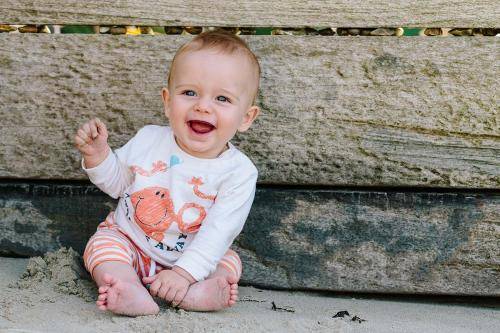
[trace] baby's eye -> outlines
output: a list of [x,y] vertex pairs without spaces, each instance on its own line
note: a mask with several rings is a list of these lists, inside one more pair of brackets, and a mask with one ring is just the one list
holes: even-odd
[[220,95],[222,96],[217,96],[217,98],[216,99],[221,102],[230,102],[230,101],[227,97]]
[[189,96],[194,96],[197,94],[193,91],[191,90],[190,90],[183,91],[183,94]]

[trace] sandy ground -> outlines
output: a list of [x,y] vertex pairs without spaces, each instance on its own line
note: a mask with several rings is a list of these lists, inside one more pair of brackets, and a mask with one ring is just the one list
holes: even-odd
[[[175,331],[190,332],[434,332],[500,332],[500,308],[492,301],[468,303],[447,303],[437,298],[422,299],[400,298],[374,299],[343,296],[336,296],[314,293],[262,290],[251,287],[240,287],[240,301],[236,306],[217,313],[197,313],[169,308],[166,304],[160,304],[160,315],[132,318],[100,312],[94,305],[95,289],[85,278],[85,273],[80,270],[77,257],[68,252],[60,252],[47,257],[28,260],[24,259],[0,258],[0,332],[171,332]],[[344,310],[349,311],[349,316],[333,318],[336,313]],[[366,321],[351,320],[355,316]],[[273,301],[277,308],[273,311]]]

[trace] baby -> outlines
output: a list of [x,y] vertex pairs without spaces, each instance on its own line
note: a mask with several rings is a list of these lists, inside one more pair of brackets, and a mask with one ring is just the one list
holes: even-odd
[[108,215],[88,242],[84,254],[85,266],[97,284],[99,293],[96,304],[99,309],[132,316],[155,314],[160,310],[152,296],[159,297],[182,309],[198,311],[215,311],[234,305],[238,298],[238,283],[242,270],[241,261],[236,253],[228,248],[242,229],[254,198],[257,176],[257,170],[250,160],[229,142],[237,131],[245,132],[261,111],[254,103],[259,84],[260,68],[256,57],[244,42],[236,36],[219,31],[201,33],[179,49],[172,62],[167,87],[162,90],[165,114],[171,126],[145,126],[126,144],[113,152],[107,142],[108,134],[105,124],[96,117],[79,128],[74,139],[76,146],[83,155],[82,166],[94,184],[114,198],[120,198],[116,210]]

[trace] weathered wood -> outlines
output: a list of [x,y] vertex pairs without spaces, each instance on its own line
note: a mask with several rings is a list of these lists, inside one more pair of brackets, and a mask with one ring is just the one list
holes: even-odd
[[245,278],[255,284],[276,287],[344,291],[400,293],[462,294],[500,296],[500,199],[499,195],[439,193],[371,192],[321,190],[317,191],[261,190],[256,198],[251,216],[237,242],[237,249],[245,263]]
[[[320,190],[259,188],[245,229],[234,244],[244,263],[243,282],[274,288],[299,288],[323,290],[369,292],[451,294],[500,296],[500,195],[471,193],[412,193],[400,191],[388,192],[371,192],[344,190]],[[94,231],[97,224],[116,203],[91,185],[4,184],[0,184],[0,254],[35,255],[64,246],[71,246],[81,253],[87,240]]]
[[82,254],[88,237],[93,234],[99,221],[104,219],[108,213],[116,207],[116,201],[107,196],[93,186],[18,184],[0,184],[0,231],[3,235],[0,239],[0,255],[10,255],[31,256],[40,255],[48,251],[53,251],[62,246],[71,246]]
[[448,0],[436,0],[408,1],[401,0],[383,1],[354,1],[350,0],[324,1],[317,0],[303,1],[299,0],[273,1],[250,0],[242,1],[191,1],[155,0],[108,2],[93,0],[82,1],[78,0],[3,0],[0,5],[0,23],[11,24],[84,24],[97,25],[102,24],[171,26],[169,25],[202,26],[299,27],[303,26],[364,27],[401,26],[424,27],[496,27],[500,21],[499,4],[492,0],[484,0],[471,2]]
[[[259,99],[263,112],[251,130],[235,139],[235,143],[253,159],[259,170],[261,183],[330,184],[335,185],[374,185],[500,188],[500,128],[499,95],[498,38],[433,39],[429,38],[312,37],[255,36],[246,38],[261,60],[263,71]],[[113,147],[121,146],[141,127],[148,123],[165,124],[159,92],[166,80],[168,66],[175,50],[188,39],[183,36],[142,37],[79,35],[21,35],[0,34],[0,114],[2,142],[0,149],[0,177],[60,179],[86,179],[79,169],[79,156],[72,146],[72,138],[79,124],[93,116],[98,116],[108,124],[111,133],[110,140]]]

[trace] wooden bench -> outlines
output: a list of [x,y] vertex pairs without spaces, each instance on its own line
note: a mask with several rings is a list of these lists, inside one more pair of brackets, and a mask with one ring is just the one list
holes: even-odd
[[[411,293],[500,296],[500,138],[498,37],[292,36],[243,36],[260,59],[263,72],[258,102],[264,112],[251,130],[233,141],[254,161],[260,172],[258,191],[249,219],[235,246],[244,263],[243,282],[264,287],[386,293]],[[79,167],[79,155],[72,145],[73,133],[83,121],[97,115],[109,125],[111,146],[120,147],[144,124],[166,124],[161,109],[160,88],[165,85],[169,64],[176,49],[191,37],[175,35],[136,36],[93,34],[29,34],[1,33],[0,38],[0,255],[34,256],[66,245],[81,251],[98,223],[116,203],[91,185]],[[56,24],[170,26],[281,27],[446,27],[495,28],[500,21],[498,5],[495,1],[422,1],[411,6],[405,1],[368,2],[338,1],[169,1],[121,1],[119,6],[97,1],[53,1],[3,0],[0,6],[0,24]]]

